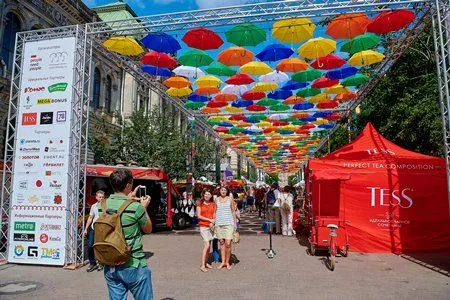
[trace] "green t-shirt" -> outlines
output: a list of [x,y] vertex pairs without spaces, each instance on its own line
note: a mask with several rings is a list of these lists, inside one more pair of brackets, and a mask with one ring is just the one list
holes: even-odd
[[[131,246],[131,256],[125,265],[131,267],[137,268],[147,266],[147,261],[143,250],[142,235],[140,230],[140,226],[145,225],[147,220],[146,219],[145,211],[141,203],[137,202],[133,202],[125,209],[121,217],[122,227],[127,244]],[[113,194],[108,198],[106,203],[107,211],[112,209],[115,213],[127,199],[127,196],[119,194]],[[101,207],[99,204],[99,213],[103,213]]]

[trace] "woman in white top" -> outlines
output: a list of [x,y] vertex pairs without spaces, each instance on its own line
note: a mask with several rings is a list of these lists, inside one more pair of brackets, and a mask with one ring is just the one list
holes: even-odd
[[222,263],[218,268],[220,269],[226,267],[228,270],[231,269],[230,263],[231,251],[231,243],[233,239],[234,230],[235,222],[233,213],[236,209],[236,204],[233,199],[229,196],[229,190],[224,186],[220,186],[220,195],[216,199],[216,209],[215,232],[215,237],[219,240],[220,246]]
[[289,186],[284,186],[283,191],[279,193],[278,199],[281,206],[280,208],[282,225],[282,235],[285,236],[292,236],[293,234],[292,222],[293,210],[293,195],[289,192],[290,190]]

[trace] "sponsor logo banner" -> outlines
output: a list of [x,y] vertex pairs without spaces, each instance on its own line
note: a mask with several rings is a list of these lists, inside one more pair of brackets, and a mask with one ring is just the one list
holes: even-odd
[[14,222],[14,230],[17,231],[30,231],[34,232],[35,231],[36,223],[34,222]]
[[35,240],[35,234],[21,233],[14,233],[13,241],[28,242],[34,242]]

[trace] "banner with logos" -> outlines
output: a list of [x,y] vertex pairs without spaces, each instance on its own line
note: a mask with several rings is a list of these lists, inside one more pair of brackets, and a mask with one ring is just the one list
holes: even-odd
[[28,42],[24,44],[23,60],[20,89],[14,158],[13,190],[11,198],[9,233],[9,247],[8,262],[50,265],[63,265],[65,261],[67,203],[70,138],[70,125],[72,106],[75,46],[76,41],[74,37]]
[[312,192],[314,218],[334,218],[347,221],[346,230],[349,238],[350,250],[364,252],[388,252],[397,253],[420,252],[450,252],[450,221],[445,160],[440,158],[424,155],[403,149],[381,136],[369,123],[359,137],[349,144],[321,159],[310,159],[308,167],[309,173],[308,190]]

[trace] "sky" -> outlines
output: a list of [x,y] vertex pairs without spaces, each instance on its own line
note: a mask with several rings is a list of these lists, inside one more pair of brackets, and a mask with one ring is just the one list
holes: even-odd
[[[124,0],[136,13],[138,16],[142,16],[175,12],[180,11],[204,9],[227,6],[264,2],[268,2],[263,0]],[[119,0],[82,0],[90,8],[118,1]]]

